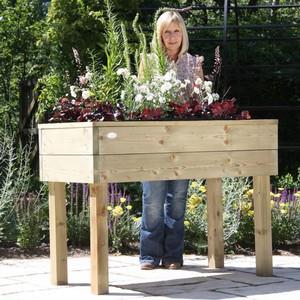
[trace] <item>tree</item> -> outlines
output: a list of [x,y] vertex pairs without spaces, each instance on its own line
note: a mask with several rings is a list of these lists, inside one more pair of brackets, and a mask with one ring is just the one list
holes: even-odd
[[42,1],[38,0],[20,0],[14,1],[4,0],[0,0],[0,7],[1,11],[0,18],[0,104],[0,125],[6,119],[11,128],[15,128],[18,121],[18,107],[19,85],[20,81],[30,76],[34,73],[38,55],[37,56],[38,49],[36,42],[40,36],[43,28],[42,21],[44,19]]

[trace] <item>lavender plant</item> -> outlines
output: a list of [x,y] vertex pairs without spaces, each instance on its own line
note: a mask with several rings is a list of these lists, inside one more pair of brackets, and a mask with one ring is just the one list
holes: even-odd
[[0,244],[5,245],[18,243],[20,247],[26,248],[30,248],[38,245],[42,239],[44,234],[43,230],[42,213],[43,215],[47,208],[45,205],[47,199],[45,196],[45,186],[42,184],[36,188],[36,193],[32,187],[33,177],[30,166],[31,144],[24,147],[16,148],[13,135],[5,128],[0,131]]
[[17,199],[15,208],[17,223],[17,239],[16,243],[20,248],[25,249],[32,249],[40,245],[42,241],[47,241],[49,225],[48,224],[48,213],[47,190],[46,185],[42,185],[40,190],[36,192],[26,192],[25,194],[21,195],[19,199]]
[[89,245],[90,236],[89,199],[89,188],[88,184],[76,183],[70,183],[67,188],[67,224],[68,232],[67,230],[68,240],[69,244],[75,247],[84,247]]

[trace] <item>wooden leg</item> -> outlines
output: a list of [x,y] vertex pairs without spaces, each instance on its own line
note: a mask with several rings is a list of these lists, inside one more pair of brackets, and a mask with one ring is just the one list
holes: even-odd
[[107,216],[107,202],[108,184],[103,183],[101,184],[90,184],[90,226],[91,260],[91,289],[93,294],[108,294],[108,239]]
[[223,225],[223,216],[222,193],[222,185],[221,178],[214,179],[206,179],[207,191],[207,205],[208,227],[208,264],[209,268],[224,268],[224,248]]
[[271,218],[270,195],[270,176],[253,176],[254,202],[254,214],[255,236],[256,263],[256,274],[260,276],[272,276],[272,241]]
[[66,206],[65,187],[64,183],[53,182],[49,182],[49,218],[50,240],[50,252],[51,274],[51,283],[57,285],[63,285],[68,283],[67,264],[67,246],[66,213]]

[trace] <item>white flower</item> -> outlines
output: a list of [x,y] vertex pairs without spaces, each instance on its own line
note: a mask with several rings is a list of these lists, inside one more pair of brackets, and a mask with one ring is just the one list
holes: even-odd
[[119,68],[117,71],[117,75],[119,76],[123,76],[124,78],[128,78],[130,75],[129,70],[126,68]]
[[155,95],[152,93],[150,93],[146,95],[146,99],[149,101],[152,101],[153,100]]
[[167,81],[171,81],[172,79],[176,78],[176,74],[174,70],[170,70],[163,76],[163,80]]
[[77,87],[72,85],[71,87],[70,85],[70,92],[72,97],[75,98],[76,98],[77,94],[76,92],[77,88]]
[[166,82],[161,86],[161,90],[163,94],[164,93],[168,91],[172,88],[172,84],[170,82]]
[[163,97],[159,97],[159,101],[161,104],[165,103],[165,98]]
[[83,85],[87,84],[88,81],[85,76],[79,76],[79,81],[81,85]]
[[135,97],[135,101],[139,103],[142,102],[143,96],[141,94],[137,94]]
[[193,94],[194,93],[198,95],[200,94],[200,89],[199,88],[195,86],[193,90]]
[[212,91],[212,82],[210,81],[204,81],[204,89],[207,93],[211,93]]
[[212,93],[213,101],[217,101],[221,98],[220,97],[218,93]]
[[184,80],[185,86],[186,86],[191,83],[190,80],[186,79]]
[[169,81],[172,79],[171,75],[168,71],[164,76],[164,80]]
[[202,83],[202,79],[198,77],[195,81],[196,86],[197,85],[201,85]]
[[92,79],[92,74],[93,76],[92,72],[88,71],[85,75],[85,78],[89,81],[93,80]]
[[208,94],[205,98],[204,100],[207,100],[209,106],[213,101],[214,101],[213,96],[210,94]]
[[144,84],[139,87],[139,91],[142,93],[147,94],[149,93],[149,89],[147,85],[145,84]]
[[87,99],[89,98],[90,94],[91,93],[87,90],[83,90],[82,93],[82,98],[86,100]]

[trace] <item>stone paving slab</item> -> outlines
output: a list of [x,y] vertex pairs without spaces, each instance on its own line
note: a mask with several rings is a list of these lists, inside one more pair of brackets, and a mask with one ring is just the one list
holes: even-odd
[[269,284],[265,285],[255,286],[242,287],[230,289],[218,289],[219,292],[224,292],[232,294],[236,296],[237,295],[246,297],[250,299],[254,299],[256,300],[261,299],[266,300],[270,299],[274,300],[279,299],[283,300],[286,299],[295,299],[295,300],[300,298],[300,282],[294,281],[287,281],[279,283],[269,285]]
[[274,276],[270,277],[259,277],[255,275],[255,256],[226,256],[224,269],[207,269],[207,256],[185,255],[185,266],[180,270],[168,270],[160,268],[155,270],[147,271],[140,270],[138,256],[109,256],[109,295],[92,295],[90,289],[90,256],[68,258],[68,285],[64,286],[50,285],[50,262],[48,258],[23,259],[10,259],[0,260],[0,300],[9,300],[62,299],[83,300],[95,299],[108,300],[142,300],[199,299],[203,300],[207,299],[256,300],[275,300],[279,299],[300,300],[300,257],[294,256],[273,256]]
[[187,279],[182,280],[182,279],[163,281],[158,285],[153,283],[149,284],[143,284],[129,285],[123,286],[124,288],[141,292],[149,295],[156,296],[182,294],[192,293],[196,294],[200,292],[207,291],[212,291],[216,289],[216,287],[221,288],[233,288],[247,286],[245,284],[228,281],[227,280],[207,279],[202,277],[200,278],[193,278],[193,280]]

